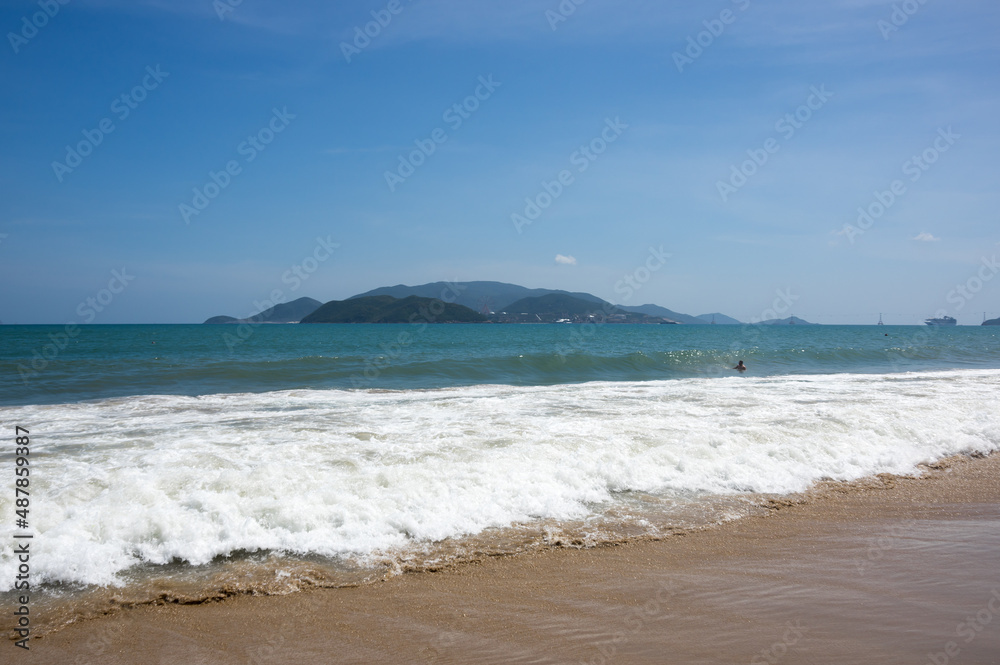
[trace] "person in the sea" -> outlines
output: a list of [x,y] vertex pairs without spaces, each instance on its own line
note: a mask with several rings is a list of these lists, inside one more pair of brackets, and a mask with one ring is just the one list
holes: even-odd
[[738,363],[733,369],[737,370],[742,373],[742,372],[746,372],[747,368],[744,364],[744,360],[739,360]]

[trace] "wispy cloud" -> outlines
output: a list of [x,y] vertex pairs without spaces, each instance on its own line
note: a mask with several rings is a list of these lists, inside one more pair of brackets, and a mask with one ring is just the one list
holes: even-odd
[[567,256],[560,254],[556,254],[555,261],[560,264],[567,265],[577,265],[577,259],[572,256]]
[[936,242],[940,241],[940,238],[936,237],[929,233],[925,232],[921,232],[921,233],[914,237],[913,240],[924,242]]
[[338,147],[325,149],[323,153],[334,155],[355,154],[378,153],[405,150],[408,146],[396,146],[384,145],[386,146],[362,147],[353,148],[349,147]]

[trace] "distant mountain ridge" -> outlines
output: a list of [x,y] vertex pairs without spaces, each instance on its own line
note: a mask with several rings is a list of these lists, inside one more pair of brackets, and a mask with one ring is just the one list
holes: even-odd
[[699,318],[685,314],[679,313],[657,305],[650,304],[633,307],[618,305],[620,309],[629,312],[645,314],[651,316],[659,317],[679,323],[693,325],[699,325],[709,323]]
[[[547,298],[530,304],[531,313],[541,316],[562,313],[568,318],[583,317],[602,309],[605,316],[623,315],[626,322],[652,322],[647,317],[691,325],[706,325],[711,323],[713,315],[717,324],[741,324],[737,320],[719,313],[696,317],[653,304],[636,306],[614,305],[590,293],[540,288],[529,288],[514,284],[494,281],[471,281],[467,282],[436,282],[412,286],[402,284],[380,287],[351,297],[342,302],[367,298],[386,296],[401,300],[412,296],[439,300],[446,304],[461,306],[485,315],[500,314],[510,309],[514,304],[527,299]],[[302,298],[288,303],[280,304],[256,315],[242,319],[229,316],[217,316],[206,320],[205,324],[278,323],[291,323],[304,320],[319,309],[324,303],[311,298]],[[528,322],[505,319],[504,322]],[[542,312],[545,307],[554,308]],[[622,316],[615,320],[621,322]]]
[[351,297],[350,299],[373,296],[386,295],[401,298],[412,295],[430,298],[435,298],[465,306],[480,312],[486,309],[497,312],[504,310],[512,303],[523,298],[542,296],[552,294],[563,294],[598,303],[604,303],[602,299],[587,293],[537,288],[533,289],[513,284],[489,281],[451,282],[438,282],[414,286],[400,285],[379,288]]
[[204,324],[230,324],[253,323],[291,323],[299,321],[313,312],[323,304],[319,301],[308,297],[304,297],[290,302],[277,305],[245,319],[239,319],[227,316],[217,316],[206,320]]
[[699,315],[698,318],[710,324],[714,323],[718,325],[742,325],[742,322],[738,320],[717,312],[707,314]]

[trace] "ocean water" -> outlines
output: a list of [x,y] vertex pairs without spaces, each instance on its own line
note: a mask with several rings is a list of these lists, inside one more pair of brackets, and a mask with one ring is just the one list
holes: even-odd
[[[30,430],[32,581],[60,622],[116,604],[172,597],[197,600],[229,593],[284,593],[308,586],[354,583],[488,553],[656,536],[753,513],[764,497],[803,491],[822,479],[852,480],[878,473],[912,473],[922,464],[955,454],[989,453],[1000,449],[1000,333],[995,328],[492,325],[274,326],[239,329],[228,326],[92,326],[65,337],[62,326],[0,326],[0,438],[12,452],[15,425]],[[0,591],[10,591],[15,578],[13,464],[8,464],[0,506]],[[743,376],[730,369],[739,358],[750,368]]]

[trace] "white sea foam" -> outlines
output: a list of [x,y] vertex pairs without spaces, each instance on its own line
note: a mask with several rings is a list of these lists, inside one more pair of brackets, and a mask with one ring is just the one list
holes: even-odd
[[[145,396],[86,403],[2,408],[2,421],[31,429],[32,580],[115,585],[122,571],[138,563],[205,562],[232,551],[265,549],[333,556],[364,555],[537,519],[566,520],[585,518],[619,500],[625,490],[686,497],[748,492],[786,493],[804,490],[821,478],[849,480],[880,472],[909,473],[919,464],[956,453],[1000,450],[1000,372],[978,370],[896,375],[836,375],[519,387],[493,386],[405,392],[303,391],[197,397]],[[0,494],[0,588],[10,589],[16,573],[12,544],[13,490]]]

